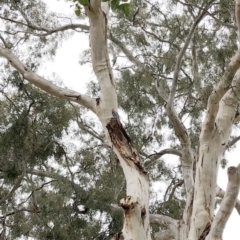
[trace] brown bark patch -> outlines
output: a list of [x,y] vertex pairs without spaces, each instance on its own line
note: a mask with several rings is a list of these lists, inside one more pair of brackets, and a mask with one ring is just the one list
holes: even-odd
[[113,236],[111,240],[124,240],[124,236],[123,236],[122,232],[119,232],[117,233]]
[[81,95],[68,95],[64,94],[65,97],[76,98],[77,100],[81,99]]
[[128,165],[135,167],[139,172],[145,175],[146,175],[146,172],[140,160],[138,153],[131,140],[129,136],[123,127],[120,121],[116,118],[111,118],[109,123],[108,123],[106,127],[108,130],[111,141],[113,145],[117,150]]
[[144,222],[146,214],[146,209],[144,205],[143,208],[141,210],[141,215],[142,223],[144,226]]
[[100,97],[98,97],[97,99],[96,97],[96,103],[98,107],[100,103]]
[[121,200],[121,204],[120,202],[122,208],[124,209],[125,215],[129,214],[130,211],[135,208],[135,206],[139,203],[137,202],[133,202],[131,196],[127,196],[126,198]]
[[199,238],[199,240],[205,240],[205,239],[209,233],[211,228],[211,223],[208,222],[203,232]]

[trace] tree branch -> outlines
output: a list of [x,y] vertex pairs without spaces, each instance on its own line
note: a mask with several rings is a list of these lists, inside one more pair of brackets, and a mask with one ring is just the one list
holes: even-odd
[[25,212],[36,213],[36,210],[29,209],[25,208],[21,208],[21,209],[16,210],[5,214],[5,215],[0,216],[0,219],[4,219],[9,216],[13,215],[20,212]]
[[74,105],[70,102],[69,102],[73,108],[75,112],[76,116],[76,121],[80,129],[84,131],[94,137],[99,140],[103,143],[104,143],[104,137],[100,135],[93,129],[85,123],[84,123],[79,114],[79,112]]
[[[225,191],[218,186],[217,187],[216,192],[216,196],[222,199],[223,199],[226,193],[225,192]],[[240,215],[240,200],[237,199],[236,202],[235,207],[239,215]]]
[[236,23],[238,29],[237,34],[238,32],[238,39],[240,42],[240,1],[238,0],[236,0],[235,9]]
[[144,64],[140,62],[137,58],[133,56],[131,51],[127,49],[125,45],[123,43],[113,36],[111,32],[110,32],[108,36],[109,39],[119,47],[126,56],[128,59],[129,60],[140,69],[145,71],[144,68]]
[[89,31],[89,26],[82,24],[70,23],[72,24],[67,24],[63,26],[57,27],[53,29],[43,28],[45,27],[39,27],[31,23],[29,19],[27,18],[25,18],[25,19],[27,23],[26,23],[12,19],[1,16],[0,15],[0,19],[24,26],[25,26],[33,30],[39,31],[42,32],[46,32],[44,33],[37,33],[29,32],[29,34],[31,34],[39,36],[45,36],[50,35],[57,32],[60,32],[71,29],[72,30],[80,29],[82,30]]
[[222,201],[220,205],[220,208],[215,217],[213,221],[211,229],[209,234],[206,239],[207,240],[222,239],[222,234],[226,224],[232,212],[237,200],[238,192],[239,194],[240,182],[240,165],[239,163],[238,167],[229,167],[228,170],[228,183],[226,192]]
[[167,200],[168,201],[170,201],[172,199],[177,188],[183,185],[184,181],[183,180],[179,180],[177,184],[174,185],[171,191]]
[[144,162],[145,167],[148,167],[152,165],[161,157],[166,154],[171,154],[181,157],[182,155],[182,153],[178,150],[170,148],[165,148],[167,149],[164,149],[159,152],[152,154],[146,157],[150,159]]
[[168,229],[166,230],[160,231],[156,233],[155,232],[154,238],[155,236],[155,240],[175,240],[175,238],[171,231]]
[[237,27],[234,25],[227,23],[224,22],[215,17],[215,16],[208,11],[205,12],[211,17],[218,23],[221,25],[226,27],[229,28],[236,30],[237,30]]
[[227,148],[227,149],[231,147],[237,143],[240,139],[240,136],[239,136],[235,138],[228,143]]
[[54,96],[65,99],[71,101],[73,101],[95,112],[95,107],[96,103],[95,99],[92,98],[86,95],[83,95],[77,92],[63,88],[59,87],[47,80],[33,72],[29,69],[21,62],[17,56],[8,49],[3,49],[5,48],[0,47],[0,56],[6,58],[9,62],[18,72],[22,74],[24,78],[34,85],[38,87],[44,91]]
[[20,175],[22,176],[19,176],[15,184],[11,190],[7,195],[0,199],[0,205],[4,203],[4,202],[10,198],[11,198],[14,193],[21,185],[22,180],[24,176],[24,174]]
[[211,132],[214,127],[215,119],[218,112],[219,106],[219,102],[229,88],[236,73],[240,66],[240,51],[237,51],[230,61],[229,65],[228,65],[224,74],[219,81],[210,95],[208,100],[206,116],[203,125],[207,126],[204,129],[207,135]]
[[90,4],[90,10],[94,12],[100,11],[99,10],[101,7],[101,0],[91,0],[91,3],[89,0]]
[[181,50],[180,49],[179,45],[175,44],[174,43],[164,39],[162,39],[158,36],[152,32],[151,32],[147,30],[142,26],[141,25],[141,29],[146,33],[150,35],[157,40],[162,43],[168,43],[171,47],[171,45],[177,49],[177,50]]
[[[207,111],[206,116],[204,121],[204,125],[206,125],[205,132],[209,134],[209,130],[212,130],[214,126],[216,115],[218,111],[219,105],[219,101],[228,90],[236,73],[240,66],[240,52],[238,49],[237,51],[233,57],[228,65],[224,74],[212,92],[208,100]],[[239,41],[240,41],[240,0],[237,0],[235,4],[235,12],[237,28],[237,33]]]
[[6,49],[8,46],[8,45],[4,38],[3,39],[2,35],[0,35],[0,39],[3,43]]
[[150,223],[152,224],[156,224],[162,227],[167,229],[171,232],[172,236],[176,237],[178,233],[178,225],[177,220],[173,219],[170,217],[158,214],[151,214],[150,217]]
[[[179,53],[177,58],[174,70],[173,81],[171,88],[171,89],[168,100],[168,105],[171,106],[173,105],[174,98],[177,86],[177,83],[180,69],[182,61],[182,59],[188,47],[194,33],[196,28],[205,15],[205,13],[203,10],[196,19],[191,28],[189,32],[183,47]],[[208,5],[207,7],[209,7]]]

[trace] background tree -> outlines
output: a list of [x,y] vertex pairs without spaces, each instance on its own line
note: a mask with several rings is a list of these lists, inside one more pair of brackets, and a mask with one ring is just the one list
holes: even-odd
[[[115,0],[110,2],[73,0],[76,16],[68,17],[48,12],[44,1],[23,1],[7,0],[0,3],[1,34],[0,55],[3,59],[1,71],[1,101],[0,122],[2,127],[0,137],[1,145],[1,195],[0,202],[1,206],[2,238],[32,237],[37,239],[159,239],[195,240],[200,239],[221,239],[223,230],[234,207],[240,212],[238,199],[240,166],[228,168],[229,181],[226,193],[216,185],[219,163],[225,164],[224,155],[240,138],[232,134],[232,127],[238,127],[239,117],[238,109],[240,56],[237,45],[240,19],[239,1],[220,1],[169,1],[163,2],[134,0],[129,4]],[[85,52],[81,63],[91,62],[96,78],[88,83],[88,92],[84,94],[65,88],[56,77],[48,80],[38,74],[40,64],[55,54],[59,41],[70,36],[73,31],[89,35],[90,49]],[[180,157],[178,163],[172,168],[162,160],[165,153]],[[155,182],[164,182],[167,186],[161,200],[152,187]],[[224,198],[215,217],[214,211],[217,197]],[[121,110],[122,121],[118,117],[118,109]]]

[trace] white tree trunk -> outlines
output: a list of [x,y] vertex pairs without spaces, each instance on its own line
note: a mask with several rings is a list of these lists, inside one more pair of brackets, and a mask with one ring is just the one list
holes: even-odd
[[[198,239],[202,236],[207,235],[210,230],[214,215],[214,210],[216,194],[216,186],[217,176],[220,158],[227,145],[231,130],[232,124],[234,123],[236,114],[239,94],[240,76],[239,71],[236,79],[233,83],[233,87],[226,92],[222,91],[224,95],[218,104],[217,98],[221,95],[215,89],[210,97],[208,104],[208,110],[202,129],[200,140],[199,154],[196,168],[195,189],[193,205],[193,209],[190,232],[189,235],[189,240]],[[219,89],[223,89],[221,85],[224,81],[218,85]],[[235,64],[239,66],[239,61]],[[225,81],[228,78],[224,78]]]
[[89,18],[90,26],[90,43],[93,68],[100,85],[101,91],[101,96],[96,102],[96,112],[101,122],[109,143],[118,157],[126,179],[127,195],[126,199],[122,199],[120,203],[124,211],[124,225],[122,231],[116,234],[112,239],[122,239],[131,240],[135,239],[142,240],[150,240],[149,207],[149,180],[140,160],[139,156],[131,140],[125,131],[120,121],[112,116],[112,111],[117,112],[118,107],[115,83],[110,65],[107,44],[107,18],[108,14],[106,7],[102,12],[100,0],[93,0],[90,7],[85,8],[87,14]]
[[226,192],[224,197],[221,203],[220,208],[216,215],[212,224],[212,226],[210,232],[206,238],[206,240],[215,240],[222,239],[222,237],[223,231],[228,220],[230,216],[237,201],[237,197],[239,192],[240,182],[240,165],[239,163],[238,167],[229,167],[228,170],[228,180],[229,180]]

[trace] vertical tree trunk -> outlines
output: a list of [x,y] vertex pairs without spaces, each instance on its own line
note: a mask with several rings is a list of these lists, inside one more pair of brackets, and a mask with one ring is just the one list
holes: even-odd
[[124,225],[122,231],[116,234],[112,239],[139,240],[150,240],[149,207],[149,180],[140,160],[138,153],[133,144],[118,118],[112,116],[113,111],[116,115],[118,106],[115,84],[109,59],[107,44],[107,15],[106,8],[104,8],[105,12],[101,11],[101,0],[92,0],[90,6],[85,8],[87,14],[90,22],[90,39],[91,53],[93,68],[100,85],[101,90],[101,94],[100,98],[96,100],[96,112],[102,124],[105,134],[110,145],[118,157],[126,179],[127,197],[121,200],[121,205],[124,211]]
[[[200,138],[200,143],[199,152],[196,169],[195,187],[191,225],[189,236],[189,240],[199,239],[203,234],[207,236],[210,230],[214,215],[214,210],[216,194],[216,188],[217,176],[220,158],[226,148],[231,131],[231,127],[234,122],[237,110],[238,99],[240,86],[240,75],[238,71],[236,79],[233,83],[233,87],[226,92],[227,89],[225,84],[225,92],[220,93],[226,79],[225,76],[220,83],[211,94],[208,103],[208,108],[206,117],[204,121]],[[239,67],[239,63],[238,61],[234,63]],[[223,96],[220,101],[218,99],[222,94]],[[231,76],[234,76],[233,73],[231,70]]]

